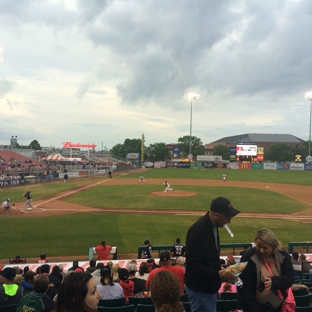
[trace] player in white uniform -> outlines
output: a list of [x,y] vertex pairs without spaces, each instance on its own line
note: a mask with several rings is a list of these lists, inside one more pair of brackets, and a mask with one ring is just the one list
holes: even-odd
[[139,178],[139,182],[143,181],[145,183],[146,182],[143,175],[142,174]]
[[222,175],[223,179],[224,183],[227,178],[227,176],[228,175],[224,174]]
[[164,192],[165,193],[168,189],[168,191],[172,191],[174,189],[172,188],[171,188],[169,183],[166,181],[163,183],[166,187],[166,188]]
[[2,208],[5,212],[6,211],[10,208],[10,199],[6,199],[2,204]]

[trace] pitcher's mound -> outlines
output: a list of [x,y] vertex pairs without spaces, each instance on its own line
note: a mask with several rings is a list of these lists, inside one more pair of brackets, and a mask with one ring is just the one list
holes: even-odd
[[172,191],[168,191],[165,193],[162,191],[157,191],[149,193],[152,195],[162,196],[173,197],[182,197],[197,196],[197,193],[190,192],[184,191],[174,190]]

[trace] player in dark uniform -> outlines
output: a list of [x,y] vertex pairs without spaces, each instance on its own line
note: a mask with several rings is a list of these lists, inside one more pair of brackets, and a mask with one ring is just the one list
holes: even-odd
[[[25,209],[24,209],[25,211],[30,210],[32,210],[32,206],[31,204],[32,198],[30,192],[31,191],[27,191],[23,196],[26,198]],[[29,208],[26,207],[29,206]]]
[[145,239],[144,243],[145,247],[143,253],[142,252],[142,257],[143,259],[147,259],[152,258],[152,246],[150,245],[150,241],[147,239]]
[[176,244],[170,249],[170,253],[171,253],[173,257],[178,257],[180,256],[185,257],[185,248],[180,242],[180,238],[177,238],[176,240]]

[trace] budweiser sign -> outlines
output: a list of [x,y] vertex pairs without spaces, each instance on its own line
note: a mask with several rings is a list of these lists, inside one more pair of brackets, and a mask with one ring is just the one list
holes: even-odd
[[96,145],[94,144],[82,144],[78,143],[74,144],[70,142],[62,142],[63,146],[63,148],[85,148],[92,149],[96,148]]

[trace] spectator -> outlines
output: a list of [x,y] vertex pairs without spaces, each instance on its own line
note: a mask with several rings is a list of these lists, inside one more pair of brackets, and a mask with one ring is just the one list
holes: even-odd
[[180,256],[176,258],[175,263],[176,266],[179,266],[185,269],[185,261],[186,261],[185,257]]
[[129,280],[129,273],[127,269],[123,268],[122,267],[119,271],[119,278],[120,282],[119,283],[123,290],[124,296],[127,302],[129,296],[133,296],[134,294],[134,285],[133,281]]
[[176,243],[170,250],[170,252],[173,257],[177,257],[181,256],[184,257],[185,255],[185,248],[180,242],[180,238],[178,238],[176,239]]
[[83,268],[79,266],[79,264],[78,260],[74,260],[73,262],[73,266],[67,270],[72,271],[74,271],[79,268],[80,269],[81,269],[83,273],[84,271],[84,269]]
[[149,268],[149,272],[151,272],[153,269],[158,268],[159,268],[159,265],[157,265],[154,258],[149,258],[151,259],[147,259],[146,262],[148,264]]
[[102,241],[101,244],[95,247],[93,247],[93,252],[97,254],[98,254],[98,260],[109,260],[109,254],[112,249],[112,246],[108,245],[107,246],[105,241]]
[[136,279],[135,274],[137,270],[137,266],[136,263],[129,263],[128,266],[129,276],[129,280],[133,281],[134,285],[134,295],[135,295],[142,292],[146,290],[146,281],[142,279],[137,278]]
[[160,261],[161,267],[153,270],[149,275],[149,276],[146,283],[146,287],[149,291],[150,285],[153,278],[157,273],[164,270],[169,271],[175,275],[176,275],[180,283],[180,290],[181,294],[184,294],[184,277],[185,271],[182,267],[178,266],[172,266],[171,263],[171,259],[170,252],[168,251],[163,251],[160,255]]
[[143,262],[140,264],[139,271],[135,273],[135,277],[141,279],[147,280],[150,273],[149,267],[147,263],[145,262]]
[[294,265],[298,264],[301,265],[301,262],[299,260],[299,254],[297,252],[293,252],[292,254],[292,258],[291,260],[292,264],[296,264]]
[[301,263],[305,261],[306,261],[306,256],[304,254],[300,254],[299,257],[299,259],[298,259]]
[[118,263],[114,263],[112,266],[111,271],[112,269],[112,277],[114,282],[118,282],[120,281],[119,279],[119,275],[118,275],[120,268],[119,264]]
[[[222,292],[228,292],[237,293],[237,288],[235,284],[232,284],[228,282],[223,282],[218,292],[220,297]],[[231,255],[229,255],[226,260],[226,267],[228,267],[232,265],[236,264],[236,262],[233,256]]]
[[211,202],[210,209],[205,216],[199,218],[188,230],[186,241],[186,269],[185,276],[186,292],[188,296],[192,310],[200,312],[204,312],[208,311],[215,312],[217,304],[218,292],[222,282],[234,282],[237,278],[232,275],[224,275],[224,270],[221,270],[220,261],[220,242],[218,228],[223,226],[231,221],[231,218],[237,215],[239,211],[235,209],[227,198],[222,197],[218,197]]
[[24,293],[29,292],[33,290],[33,286],[35,275],[36,274],[32,271],[28,270],[24,275],[24,279],[21,284],[21,285],[24,289]]
[[50,267],[49,264],[43,264],[41,267],[41,274],[48,276],[49,282],[49,286],[47,292],[46,291],[47,296],[53,299],[56,294],[57,294],[60,287],[61,282],[60,281],[57,277],[49,275],[50,271]]
[[53,310],[55,305],[53,300],[46,295],[46,291],[48,290],[49,284],[49,280],[47,276],[42,274],[35,278],[34,285],[33,284],[34,289],[32,292],[24,296],[17,305],[16,312],[33,311],[42,311],[49,312]]
[[2,285],[0,285],[0,306],[5,306],[17,304],[20,300],[24,294],[24,290],[22,286],[17,285],[13,283],[16,273],[14,269],[9,267],[2,270]]
[[[257,311],[271,307],[272,311],[279,311],[284,299],[287,295],[286,290],[291,287],[294,281],[294,271],[289,254],[283,250],[280,242],[273,232],[267,229],[260,229],[256,234],[254,242],[256,247],[250,249],[241,257],[241,262],[248,262],[246,267],[240,275],[243,285],[237,289],[238,291],[243,311]],[[283,299],[279,298],[278,289],[283,294]]]
[[57,265],[55,265],[52,269],[51,273],[50,275],[55,277],[59,279],[59,280],[61,283],[63,279],[63,275],[61,270],[59,266]]
[[123,289],[122,288],[119,284],[120,283],[114,283],[111,274],[111,268],[108,266],[103,266],[100,271],[101,273],[100,285],[97,285],[97,289],[101,294],[101,298],[99,299],[113,299],[120,298],[124,297]]
[[58,295],[56,302],[56,307],[55,312],[69,312],[73,311],[78,312],[96,312],[98,308],[99,300],[101,296],[100,292],[97,289],[96,282],[91,274],[85,273],[72,273],[65,277],[63,281],[59,290]]
[[184,307],[180,299],[180,286],[179,281],[176,276],[172,273],[168,271],[161,271],[156,274],[151,282],[150,288],[151,290],[151,298],[155,306],[155,312],[184,312]]
[[91,259],[89,262],[89,266],[86,270],[86,272],[90,273],[90,274],[94,272],[97,268],[96,267],[96,261],[95,259]]
[[101,279],[100,270],[104,265],[102,262],[98,262],[96,268],[96,270],[92,273],[91,274],[95,280],[97,285],[101,284],[100,279]]
[[48,263],[49,262],[47,258],[46,259],[46,255],[43,251],[40,255],[40,258],[35,262],[40,263]]

